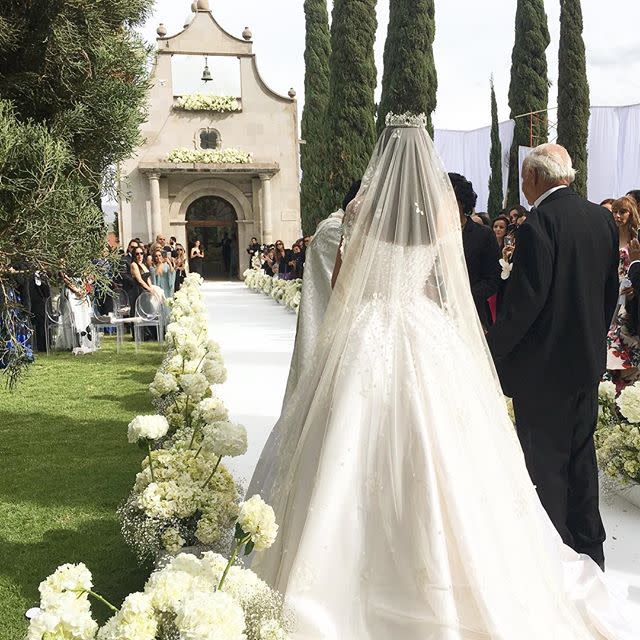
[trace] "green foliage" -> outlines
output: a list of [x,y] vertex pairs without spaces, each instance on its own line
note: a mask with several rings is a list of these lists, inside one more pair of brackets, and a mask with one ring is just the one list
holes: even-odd
[[577,171],[576,181],[573,186],[577,192],[586,197],[587,193],[587,146],[590,109],[590,95],[586,67],[585,47],[582,35],[583,31],[583,20],[580,0],[561,0],[561,11],[560,20],[561,24],[559,58],[558,103],[558,143],[566,147],[573,160],[574,167]]
[[328,111],[327,162],[327,180],[329,199],[334,208],[340,203],[354,180],[360,179],[364,174],[376,142],[375,105],[374,96],[377,80],[374,53],[374,46],[377,23],[376,14],[376,0],[335,0],[333,8],[331,34],[332,51],[330,61],[330,95]]
[[[146,92],[148,88],[147,53],[133,27],[142,23],[153,7],[149,0],[61,0],[36,3],[19,0],[5,0],[0,6],[0,94],[5,102],[0,107],[0,345],[12,338],[14,314],[7,295],[15,277],[8,270],[18,266],[25,278],[38,269],[55,278],[61,270],[74,277],[105,277],[92,264],[103,252],[106,230],[99,206],[103,187],[113,187],[114,164],[128,157],[139,143],[139,128],[145,117]],[[11,383],[25,363],[24,355],[10,349],[3,354]]]
[[504,204],[503,185],[502,158],[502,146],[499,133],[498,111],[497,104],[494,81],[492,76],[491,81],[491,142],[490,161],[491,171],[489,183],[488,211],[492,218],[496,217],[502,209]]
[[[81,357],[61,353],[50,357],[39,357],[24,380],[19,395],[0,390],[0,438],[2,442],[3,479],[0,485],[0,550],[3,559],[0,580],[0,640],[18,640],[24,638],[27,625],[23,612],[39,603],[38,583],[64,562],[86,562],[106,597],[118,605],[128,593],[141,589],[149,571],[140,568],[121,535],[116,509],[130,491],[132,479],[139,470],[143,453],[127,443],[126,424],[138,413],[153,413],[147,388],[163,356],[157,344],[145,343],[137,354],[128,340],[120,354],[116,354],[114,341],[105,339],[101,352]],[[94,610],[103,620],[110,612],[97,605]]]
[[[519,183],[518,152],[519,146],[536,146],[548,140],[548,119],[547,114],[549,85],[546,55],[546,50],[550,43],[550,38],[544,4],[544,0],[518,0],[516,12],[515,33],[515,42],[512,54],[511,81],[509,91],[510,117],[516,121],[513,143],[510,154],[510,164],[508,194],[507,200],[509,204],[516,204],[519,200]],[[532,118],[520,115],[540,112]]]
[[132,28],[142,23],[152,8],[152,3],[142,0],[61,0],[49,3],[26,3],[20,0],[6,0],[0,10],[0,17],[8,23],[13,33],[12,43],[0,58],[0,95],[14,103],[19,119],[44,122],[56,133],[69,141],[85,178],[95,190],[99,190],[105,170],[114,163],[127,157],[139,141],[139,126],[144,120],[144,107],[148,85],[146,65],[147,54],[139,37]]
[[301,146],[301,165],[302,169],[301,200],[303,234],[314,234],[317,225],[335,206],[327,196],[325,153],[327,146],[327,110],[329,99],[329,63],[331,44],[326,0],[305,0],[304,5],[306,25],[305,72],[305,103],[301,122],[302,138],[307,143]]
[[390,112],[401,114],[407,112],[418,114],[424,112],[429,118],[428,131],[433,136],[431,117],[436,107],[437,77],[433,52],[433,44],[435,36],[435,0],[390,0],[390,18],[384,54],[384,70],[381,101],[378,111],[377,129],[379,134],[384,130],[386,115]]

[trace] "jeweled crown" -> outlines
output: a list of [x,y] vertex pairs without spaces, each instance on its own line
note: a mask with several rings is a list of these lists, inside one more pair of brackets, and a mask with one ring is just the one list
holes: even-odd
[[423,128],[427,128],[428,120],[425,113],[418,114],[414,114],[410,112],[407,112],[403,114],[395,114],[391,112],[386,115],[385,123],[387,127],[400,127]]

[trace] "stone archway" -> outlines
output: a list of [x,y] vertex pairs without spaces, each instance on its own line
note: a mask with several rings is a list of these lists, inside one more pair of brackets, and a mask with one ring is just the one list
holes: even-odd
[[[237,212],[231,203],[222,197],[210,195],[198,197],[189,205],[185,214],[187,242],[190,251],[198,239],[204,249],[205,258],[202,262],[202,275],[208,279],[221,279],[238,277],[239,271],[239,262]],[[191,269],[196,271],[195,266],[201,262],[194,262]]]

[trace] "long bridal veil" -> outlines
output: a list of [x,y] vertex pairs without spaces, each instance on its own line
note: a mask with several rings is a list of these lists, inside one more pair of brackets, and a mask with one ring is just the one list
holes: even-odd
[[627,638],[595,564],[565,548],[541,506],[529,478],[471,295],[463,252],[458,207],[448,179],[420,117],[392,120],[377,145],[359,194],[345,214],[343,265],[311,361],[268,440],[248,491],[260,494],[273,506],[281,529],[275,547],[254,559],[252,568],[284,593],[298,620],[300,638],[311,639],[511,640]]

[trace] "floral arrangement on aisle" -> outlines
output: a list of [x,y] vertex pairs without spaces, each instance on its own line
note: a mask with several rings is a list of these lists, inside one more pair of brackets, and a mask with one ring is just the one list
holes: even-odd
[[193,93],[184,95],[178,98],[175,108],[179,110],[190,111],[230,112],[236,112],[241,110],[240,102],[234,96],[223,96],[207,95],[199,93]]
[[178,148],[170,152],[166,160],[171,163],[177,163],[218,164],[246,164],[252,162],[252,154],[235,149],[214,149],[208,150],[200,149]]
[[196,274],[190,274],[172,300],[170,322],[167,329],[168,352],[149,388],[159,415],[136,417],[128,426],[128,441],[139,444],[147,453],[130,495],[119,511],[123,535],[141,561],[162,551],[174,553],[186,546],[203,545],[219,551],[226,551],[231,543],[240,494],[234,479],[221,463],[223,458],[243,455],[247,449],[247,435],[244,426],[230,422],[228,412],[224,404],[215,394],[213,386],[226,382],[227,375],[218,344],[208,338],[205,311],[200,290],[201,278]]
[[[273,511],[258,495],[239,506],[233,551],[229,560],[212,552],[204,552],[200,558],[190,554],[181,554],[151,575],[143,591],[130,594],[119,609],[92,590],[92,575],[83,564],[61,566],[40,585],[41,600],[39,609],[31,620],[26,640],[286,640],[293,624],[284,608],[282,597],[250,571],[237,564],[237,556],[269,548],[275,541],[278,529]],[[94,598],[115,614],[100,628],[92,616],[89,598]]]
[[245,271],[243,275],[245,284],[249,289],[269,295],[275,300],[293,311],[297,312],[300,305],[303,282],[301,279],[293,280],[284,280],[272,277],[267,275],[261,270],[253,268]]
[[623,485],[640,484],[640,381],[627,387],[616,397],[616,386],[611,382],[601,382],[599,389],[599,415],[595,437],[598,460],[601,469],[607,476]]

